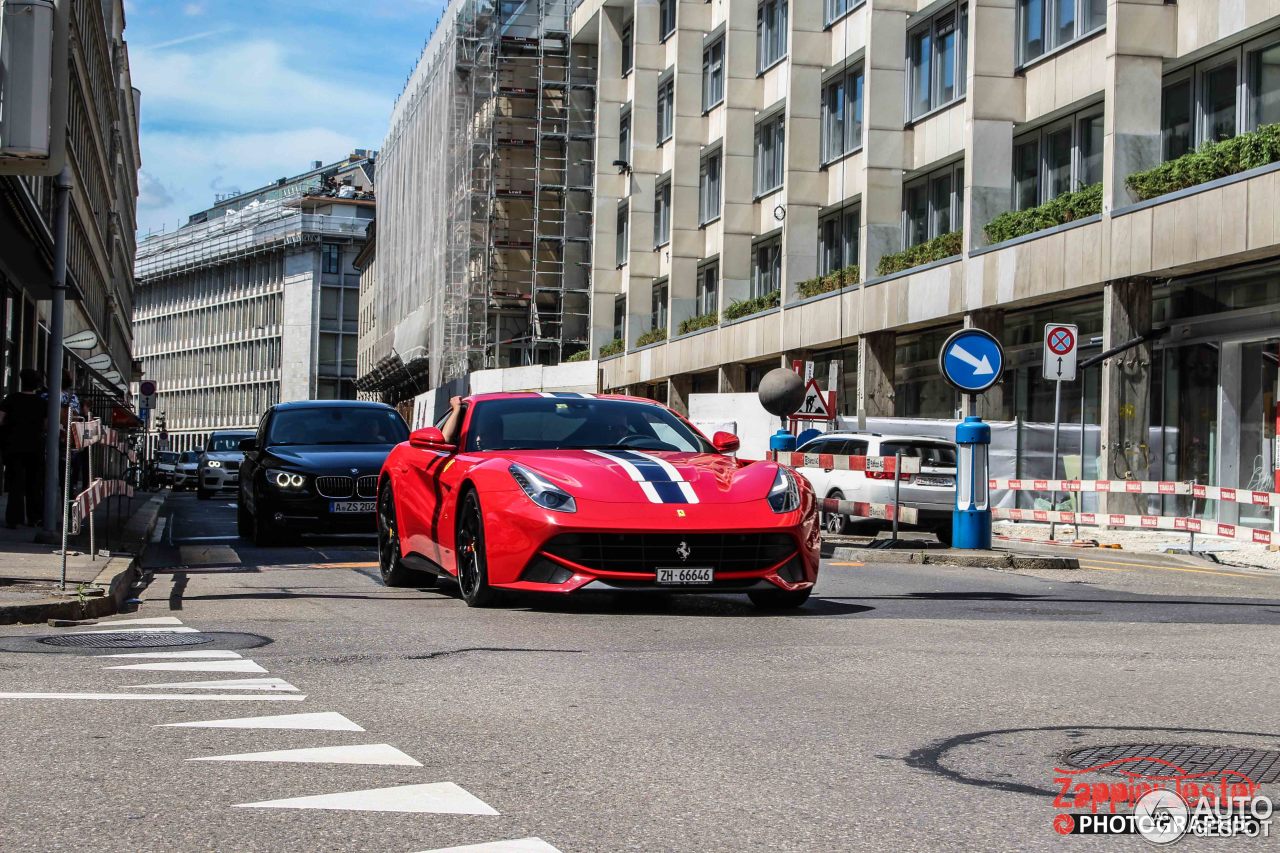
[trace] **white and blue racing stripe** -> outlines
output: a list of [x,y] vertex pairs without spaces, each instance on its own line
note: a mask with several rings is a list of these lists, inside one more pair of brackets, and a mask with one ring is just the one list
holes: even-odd
[[538,392],[541,397],[548,398],[571,399],[594,399],[594,395],[585,393],[573,392]]
[[638,484],[650,502],[670,504],[689,504],[699,502],[691,484],[684,480],[676,468],[664,460],[638,451],[620,449],[616,450],[593,450],[587,451],[619,464],[632,480]]

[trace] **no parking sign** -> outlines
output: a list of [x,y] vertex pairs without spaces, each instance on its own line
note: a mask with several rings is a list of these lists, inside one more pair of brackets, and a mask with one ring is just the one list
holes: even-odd
[[1045,326],[1043,361],[1043,375],[1046,380],[1058,382],[1076,380],[1078,346],[1078,327],[1072,324],[1050,323]]

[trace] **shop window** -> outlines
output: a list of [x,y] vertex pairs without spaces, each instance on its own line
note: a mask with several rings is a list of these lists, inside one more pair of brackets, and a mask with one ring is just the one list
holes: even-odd
[[909,32],[907,37],[909,86],[907,118],[912,120],[954,101],[965,94],[966,82],[967,4],[948,7]]
[[757,71],[762,72],[783,59],[787,52],[788,0],[760,0],[757,11]]
[[828,163],[860,148],[862,144],[863,100],[863,85],[864,79],[862,66],[844,73],[824,86],[822,100],[822,163]]
[[760,197],[781,188],[784,180],[784,156],[785,140],[784,119],[781,114],[756,126],[755,151],[755,196]]

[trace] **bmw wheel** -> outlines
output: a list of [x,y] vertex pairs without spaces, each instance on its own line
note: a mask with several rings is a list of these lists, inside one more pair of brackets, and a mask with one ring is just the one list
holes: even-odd
[[[823,521],[824,527],[828,533],[835,535],[844,535],[850,532],[851,525],[849,517],[836,513],[824,513]],[[843,492],[834,489],[828,496],[829,499],[836,500],[844,500]]]
[[401,554],[399,531],[393,494],[391,485],[388,481],[383,483],[379,493],[377,512],[379,569],[384,584],[389,587],[415,587],[419,588],[436,586],[436,579],[434,575],[413,570],[404,564]]
[[279,534],[263,517],[261,501],[257,501],[259,512],[255,512],[249,515],[251,530],[251,538],[254,545],[258,547],[269,547],[275,545],[279,542]]
[[464,498],[459,512],[456,544],[457,550],[458,584],[463,598],[470,607],[486,607],[495,604],[499,594],[488,583],[483,516],[477,493],[471,489]]

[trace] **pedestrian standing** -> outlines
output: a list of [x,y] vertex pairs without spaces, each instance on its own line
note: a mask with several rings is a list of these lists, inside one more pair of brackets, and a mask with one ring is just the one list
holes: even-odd
[[46,423],[46,405],[39,392],[44,380],[39,372],[28,367],[19,373],[19,392],[8,394],[0,404],[0,445],[3,449],[6,479],[9,495],[5,515],[6,527],[14,530],[23,523],[38,527],[42,522],[43,506],[43,470]]

